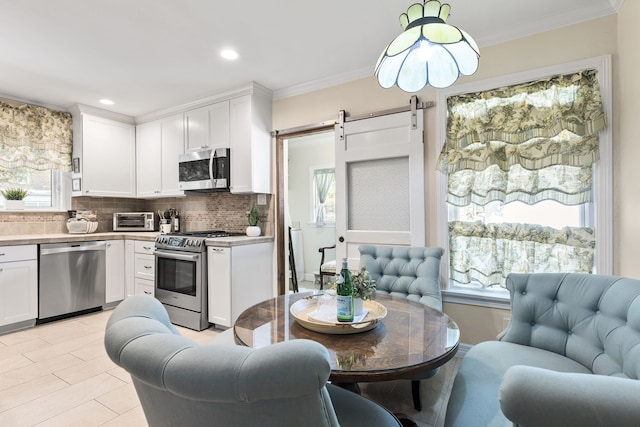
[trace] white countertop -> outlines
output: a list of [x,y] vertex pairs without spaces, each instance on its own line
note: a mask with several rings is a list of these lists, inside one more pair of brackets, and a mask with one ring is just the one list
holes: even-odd
[[[73,242],[104,240],[119,240],[126,239],[148,241],[155,241],[155,238],[162,233],[156,232],[108,232],[106,233],[74,234],[63,233],[59,234],[21,235],[12,235],[0,236],[0,246],[7,246],[54,243]],[[227,247],[244,245],[267,242],[271,242],[275,239],[271,236],[248,237],[246,236],[232,236],[230,237],[213,238],[205,240],[208,246],[218,246]]]

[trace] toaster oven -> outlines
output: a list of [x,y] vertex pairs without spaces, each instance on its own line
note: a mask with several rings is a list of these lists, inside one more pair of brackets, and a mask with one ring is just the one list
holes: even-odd
[[148,231],[150,232],[155,230],[155,220],[153,212],[136,212],[132,213],[113,213],[113,231]]

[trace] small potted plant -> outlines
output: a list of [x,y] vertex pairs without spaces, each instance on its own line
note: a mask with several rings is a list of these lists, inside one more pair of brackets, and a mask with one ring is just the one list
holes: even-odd
[[5,208],[8,210],[24,210],[25,206],[24,198],[28,195],[28,191],[24,190],[20,188],[16,187],[17,188],[9,188],[5,190],[0,191],[5,199]]
[[246,229],[247,236],[253,237],[260,236],[261,230],[259,226],[257,225],[260,219],[260,215],[257,208],[255,201],[248,215],[248,221],[249,225]]
[[376,290],[375,282],[367,271],[365,266],[363,266],[358,274],[354,274],[352,277],[352,282],[354,295],[354,313],[356,316],[361,315],[364,310],[364,300],[370,300],[373,294]]

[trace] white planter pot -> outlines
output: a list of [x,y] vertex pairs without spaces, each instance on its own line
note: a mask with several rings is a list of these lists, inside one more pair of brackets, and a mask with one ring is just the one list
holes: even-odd
[[361,315],[364,310],[364,300],[361,298],[354,298],[354,316],[357,316]]
[[25,208],[25,201],[23,200],[5,200],[5,206],[6,210],[24,210]]
[[246,229],[246,235],[250,237],[255,237],[260,236],[261,232],[261,230],[259,226],[248,226]]

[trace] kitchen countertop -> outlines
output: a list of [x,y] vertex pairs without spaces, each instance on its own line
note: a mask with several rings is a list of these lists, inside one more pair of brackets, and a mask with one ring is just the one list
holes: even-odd
[[[146,241],[154,241],[157,236],[162,233],[156,232],[108,232],[106,233],[74,234],[63,233],[59,234],[25,235],[14,235],[0,236],[0,246],[8,246],[38,244],[74,242],[105,240],[119,240],[126,239]],[[214,238],[205,240],[208,246],[228,247],[246,245],[267,242],[271,242],[275,239],[271,236],[246,237],[248,236],[232,236],[228,237]]]

